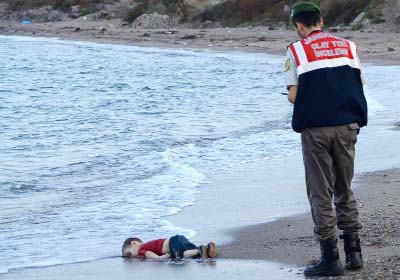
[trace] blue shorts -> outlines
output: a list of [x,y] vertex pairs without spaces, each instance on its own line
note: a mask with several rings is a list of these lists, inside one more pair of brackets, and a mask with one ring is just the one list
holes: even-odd
[[169,241],[169,246],[172,259],[181,258],[185,257],[184,256],[184,251],[197,249],[198,251],[198,247],[189,241],[185,236],[180,235],[176,235],[172,237],[171,237]]

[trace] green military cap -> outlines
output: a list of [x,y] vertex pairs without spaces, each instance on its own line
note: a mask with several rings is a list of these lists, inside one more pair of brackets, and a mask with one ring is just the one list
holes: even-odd
[[294,16],[300,13],[305,12],[315,11],[319,13],[320,15],[320,7],[317,5],[313,3],[309,2],[301,2],[292,6],[290,12],[290,16],[292,20]]

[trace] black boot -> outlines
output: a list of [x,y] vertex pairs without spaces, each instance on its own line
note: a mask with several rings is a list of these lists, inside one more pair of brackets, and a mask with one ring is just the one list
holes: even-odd
[[337,246],[337,239],[331,240],[320,241],[321,255],[322,255],[320,261],[316,264],[312,266],[307,267],[304,271],[304,276],[339,276],[344,274],[344,270],[340,261],[339,254]]
[[363,264],[362,256],[361,251],[360,240],[358,234],[359,233],[352,233],[348,234],[344,234],[339,237],[344,240],[344,248],[346,256],[346,268],[352,270],[362,268]]

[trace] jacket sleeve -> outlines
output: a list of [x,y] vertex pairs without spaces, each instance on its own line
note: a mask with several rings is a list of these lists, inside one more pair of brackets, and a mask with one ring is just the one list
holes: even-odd
[[296,65],[294,57],[290,48],[287,48],[287,52],[285,66],[284,70],[285,72],[285,76],[286,86],[298,85],[298,79],[296,71]]

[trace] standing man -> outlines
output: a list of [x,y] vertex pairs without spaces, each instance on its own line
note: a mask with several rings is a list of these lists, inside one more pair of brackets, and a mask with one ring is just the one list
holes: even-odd
[[301,40],[290,44],[287,51],[287,60],[285,65],[286,79],[289,92],[288,98],[290,102],[294,104],[292,123],[293,130],[301,134],[302,148],[308,198],[310,203],[312,216],[315,225],[314,232],[320,243],[322,257],[317,264],[306,268],[304,272],[306,276],[333,276],[345,274],[340,260],[337,245],[337,228],[343,231],[343,235],[346,258],[346,268],[351,269],[357,269],[362,267],[362,257],[358,230],[362,228],[358,218],[357,204],[351,189],[351,185],[354,169],[355,145],[360,127],[367,125],[367,105],[363,90],[363,79],[355,44],[350,41],[336,37],[322,30],[323,20],[318,6],[308,2],[303,2],[294,5],[291,9],[291,19]]

